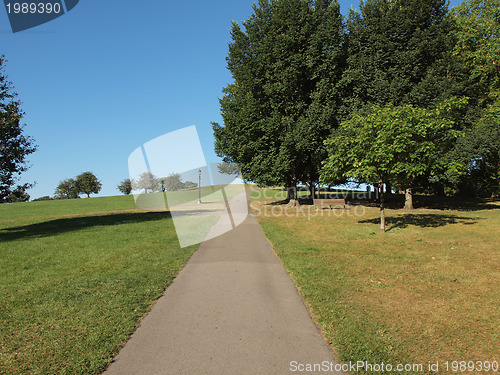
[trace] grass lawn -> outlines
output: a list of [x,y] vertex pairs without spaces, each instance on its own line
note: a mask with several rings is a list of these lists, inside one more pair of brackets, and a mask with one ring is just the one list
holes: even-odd
[[[371,364],[423,364],[422,371],[416,367],[411,371],[391,373],[435,373],[428,370],[428,363],[439,363],[439,373],[452,373],[452,361],[500,361],[500,204],[493,202],[476,203],[461,209],[448,209],[437,209],[434,201],[429,208],[421,208],[411,212],[392,209],[387,210],[387,233],[379,234],[379,210],[375,207],[353,206],[350,210],[318,211],[311,207],[289,208],[263,201],[263,193],[255,192],[253,197],[261,200],[252,203],[255,212],[260,213],[259,220],[275,251],[292,277],[314,316],[342,362],[366,361]],[[464,368],[454,373],[469,374],[482,373],[477,367]],[[368,373],[379,374],[388,372],[360,371],[355,374]],[[417,198],[417,206],[422,207],[421,198]],[[450,368],[446,372],[446,360]],[[267,198],[274,193],[269,190]]]
[[144,212],[137,209],[131,196],[36,202],[0,205],[0,328],[0,374],[98,374],[106,368],[107,364],[137,326],[138,322],[150,309],[152,305],[194,252],[197,246],[180,249],[171,217],[168,212]]

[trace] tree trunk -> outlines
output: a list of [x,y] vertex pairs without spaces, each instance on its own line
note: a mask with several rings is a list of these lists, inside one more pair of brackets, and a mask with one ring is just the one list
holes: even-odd
[[299,206],[299,204],[297,198],[297,191],[296,186],[290,186],[288,187],[287,188],[287,196],[288,206],[294,207],[295,206]]
[[385,210],[384,193],[382,189],[381,188],[380,195],[380,216],[381,220],[380,225],[380,232],[384,233],[385,231]]
[[414,209],[413,204],[413,199],[412,188],[410,187],[405,190],[405,204],[404,209],[407,210],[412,210]]

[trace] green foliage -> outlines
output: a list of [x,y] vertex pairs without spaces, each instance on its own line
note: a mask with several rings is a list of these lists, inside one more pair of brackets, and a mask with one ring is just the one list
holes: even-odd
[[[358,114],[341,124],[341,128],[329,140],[325,141],[330,155],[324,163],[321,179],[323,183],[330,184],[338,179],[350,178],[383,184],[390,181],[398,184],[411,195],[411,188],[417,178],[424,178],[445,170],[458,171],[461,166],[454,161],[446,162],[442,156],[453,144],[454,139],[461,134],[455,127],[456,110],[466,104],[466,99],[454,99],[443,103],[433,110],[406,105],[396,106],[389,104],[383,107],[375,106],[369,115]],[[384,200],[381,195],[381,231],[385,230]],[[410,202],[407,208],[413,208]]]
[[409,187],[417,177],[431,175],[442,169],[455,169],[459,167],[453,163],[446,165],[440,165],[439,155],[452,145],[455,138],[461,133],[454,128],[453,113],[454,109],[465,104],[465,99],[457,99],[442,104],[438,109],[430,110],[409,105],[397,106],[390,104],[383,107],[375,106],[369,115],[356,115],[341,124],[341,128],[335,133],[333,137],[325,142],[329,151],[329,158],[325,161],[322,173],[322,182],[331,183],[338,179],[347,178],[362,179],[371,183],[379,182],[396,181],[402,187]]
[[455,160],[459,160],[467,165],[467,171],[463,176],[451,175],[450,180],[456,187],[459,193],[463,195],[487,197],[492,196],[498,196],[500,191],[500,101],[489,106],[484,112],[482,116],[471,128],[467,130],[465,137],[459,140],[451,155]]
[[453,95],[462,95],[462,87],[457,83],[455,61],[450,57],[453,41],[450,35],[453,25],[447,14],[447,6],[443,0],[396,0],[392,1],[382,0],[361,1],[359,12],[351,10],[347,22],[347,66],[343,74],[340,85],[343,97],[343,117],[345,118],[366,108],[366,112],[375,104],[383,106],[390,103],[395,105],[410,104],[422,107],[429,107]]
[[128,195],[132,192],[133,188],[132,187],[132,183],[130,179],[123,179],[125,180],[121,181],[117,188],[120,192],[126,195]]
[[232,26],[227,65],[235,81],[224,89],[220,103],[224,126],[214,123],[215,151],[226,162],[236,163],[241,170],[244,179],[262,184],[294,186],[299,181],[316,181],[321,160],[326,156],[323,141],[335,126],[335,112],[339,98],[334,87],[340,76],[344,54],[339,47],[342,37],[342,22],[337,1],[275,0],[271,1],[261,0],[254,6],[252,15],[243,24],[244,30],[235,22]]
[[453,54],[463,56],[470,70],[471,78],[479,83],[475,88],[480,99],[490,102],[500,99],[500,0],[467,0],[453,9],[453,14],[457,25],[456,32],[457,42]]
[[76,180],[77,186],[79,192],[87,194],[87,197],[90,197],[90,194],[98,194],[101,189],[102,185],[95,175],[91,172],[85,172],[77,176]]
[[72,199],[79,198],[79,192],[80,194],[79,188],[78,188],[76,179],[71,178],[61,181],[57,187],[54,194],[55,198],[60,199]]
[[37,147],[31,137],[27,137],[23,135],[23,127],[21,124],[21,120],[24,114],[20,108],[20,102],[16,100],[17,95],[13,90],[12,84],[8,81],[4,71],[4,67],[5,59],[3,55],[0,58],[0,203],[4,202],[12,193],[17,194],[11,190],[18,179],[20,174],[26,171],[28,168],[26,157],[36,151]]
[[18,185],[14,190],[12,190],[10,194],[5,200],[6,203],[24,202],[28,202],[30,199],[30,195],[25,191],[32,187],[32,185],[27,183],[27,184],[22,185]]
[[32,200],[33,202],[40,201],[44,201],[53,200],[55,199],[49,196],[43,196]]
[[79,198],[80,193],[85,193],[89,198],[91,193],[97,194],[101,189],[101,184],[97,178],[93,173],[89,172],[85,172],[75,177],[77,178],[72,178],[61,181],[57,187],[54,196],[58,199],[70,199]]

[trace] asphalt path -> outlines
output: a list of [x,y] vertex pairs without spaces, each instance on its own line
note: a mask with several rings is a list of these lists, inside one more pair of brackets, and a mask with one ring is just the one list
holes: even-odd
[[[338,363],[311,317],[296,288],[277,257],[254,216],[249,215],[240,226],[222,235],[202,243],[175,280],[167,289],[104,373],[108,375],[147,374],[291,374],[297,373],[320,374],[341,374],[332,370]],[[317,371],[305,371],[315,367]]]

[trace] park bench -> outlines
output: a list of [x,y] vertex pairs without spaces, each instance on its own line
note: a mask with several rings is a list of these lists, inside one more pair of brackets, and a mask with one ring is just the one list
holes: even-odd
[[314,206],[318,207],[322,207],[327,206],[330,208],[340,207],[344,208],[348,207],[345,199],[336,199],[338,198],[330,199],[326,199],[320,198],[322,199],[313,199],[313,202]]

